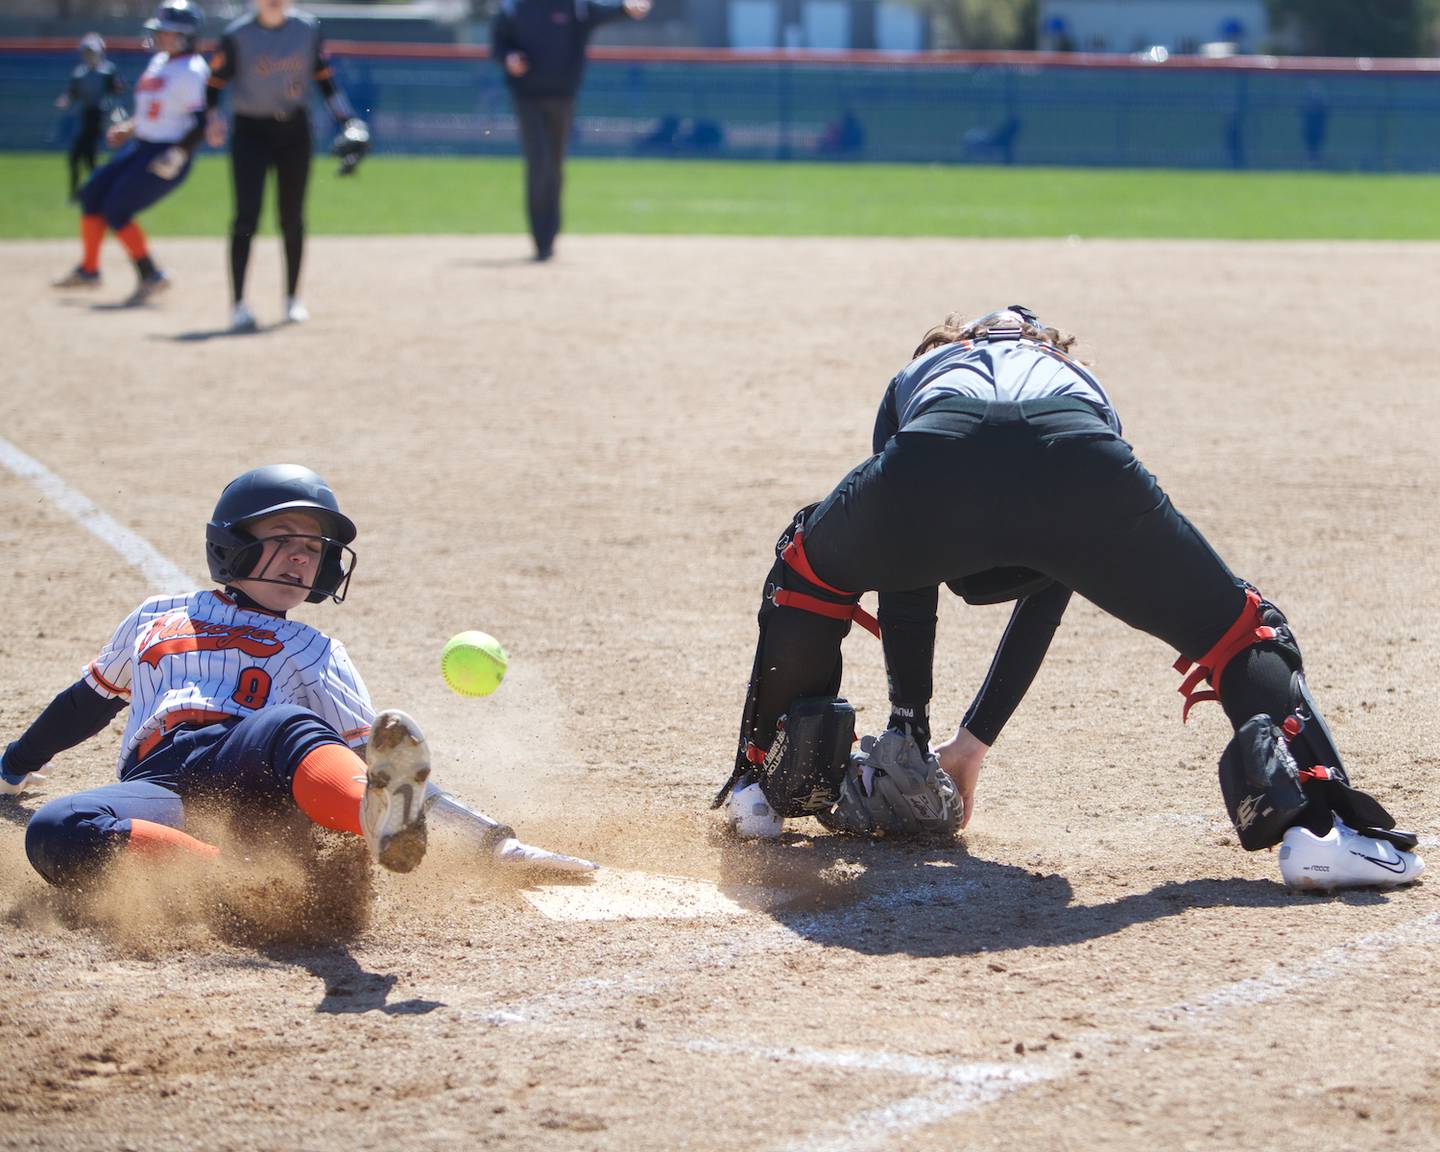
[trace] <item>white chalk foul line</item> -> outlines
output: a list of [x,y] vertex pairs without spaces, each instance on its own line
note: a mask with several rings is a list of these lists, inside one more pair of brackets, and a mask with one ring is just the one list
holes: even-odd
[[16,476],[31,483],[59,510],[68,515],[93,535],[116,551],[125,561],[140,571],[156,592],[182,592],[195,588],[195,582],[145,540],[104,513],[91,501],[5,438],[0,437],[0,463]]

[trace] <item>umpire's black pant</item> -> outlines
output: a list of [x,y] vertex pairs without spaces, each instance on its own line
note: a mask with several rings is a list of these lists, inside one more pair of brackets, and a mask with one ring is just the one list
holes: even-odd
[[[1132,626],[1159,638],[1194,661],[1205,655],[1236,621],[1245,606],[1245,588],[1096,410],[1080,400],[1058,399],[1015,404],[944,400],[892,438],[884,451],[858,466],[811,512],[804,525],[804,551],[820,580],[848,592],[915,590],[998,567],[1019,566],[1045,574]],[[841,641],[850,626],[795,608],[776,608],[763,629],[751,730],[764,748],[794,697],[834,693]],[[1227,712],[1237,724],[1262,709],[1282,718],[1288,711],[1289,667],[1276,656],[1273,667],[1227,676]]]
[[561,202],[564,162],[575,102],[572,97],[538,98],[512,94],[526,166],[526,191],[528,220],[537,258],[548,259],[561,226]]
[[278,219],[285,252],[287,295],[296,295],[299,283],[304,241],[304,204],[311,163],[312,147],[308,115],[301,109],[287,119],[262,118],[235,115],[232,133],[231,162],[235,212],[231,230],[230,259],[233,300],[243,299],[251,242],[258,228],[267,171],[272,165],[276,170]]

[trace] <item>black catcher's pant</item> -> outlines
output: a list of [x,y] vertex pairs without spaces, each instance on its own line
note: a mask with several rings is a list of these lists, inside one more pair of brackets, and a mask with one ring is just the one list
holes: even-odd
[[575,102],[573,98],[537,98],[515,95],[513,99],[526,165],[526,187],[528,220],[538,259],[548,259],[561,226],[561,203],[564,162]]
[[304,205],[311,163],[312,145],[308,117],[303,110],[286,120],[235,116],[232,134],[231,161],[235,215],[231,226],[230,262],[233,299],[243,299],[251,243],[258,226],[267,171],[273,166],[276,172],[278,220],[284,246],[287,296],[298,293],[304,242]]
[[[1061,399],[1016,403],[942,402],[894,437],[883,452],[856,467],[806,519],[804,551],[820,580],[848,592],[914,590],[998,567],[1019,565],[1047,575],[1131,626],[1155,636],[1194,661],[1207,654],[1246,608],[1245,587],[1170,500],[1128,447],[1083,400]],[[770,611],[762,629],[749,738],[768,748],[778,720],[795,697],[837,693],[841,641],[851,626],[789,606]],[[1224,677],[1226,712],[1236,726],[1262,710],[1281,720],[1290,712],[1290,663],[1264,644],[1233,660]]]

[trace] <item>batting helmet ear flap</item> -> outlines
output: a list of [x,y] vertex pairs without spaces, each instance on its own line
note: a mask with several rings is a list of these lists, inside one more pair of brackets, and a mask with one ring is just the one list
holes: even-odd
[[226,584],[248,577],[254,569],[260,555],[262,544],[250,535],[212,521],[206,525],[206,556],[212,578],[219,583]]

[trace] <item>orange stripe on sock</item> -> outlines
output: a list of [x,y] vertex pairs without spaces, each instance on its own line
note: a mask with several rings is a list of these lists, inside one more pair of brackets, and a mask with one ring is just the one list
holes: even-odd
[[81,220],[82,259],[81,266],[87,272],[98,272],[100,251],[106,227],[104,217],[98,215],[82,215]]
[[117,237],[132,259],[137,261],[143,259],[148,253],[146,237],[138,222],[132,221],[116,232]]
[[130,822],[131,828],[127,846],[127,850],[149,856],[162,855],[177,852],[209,858],[219,855],[219,849],[195,838],[177,828],[141,819],[131,818]]
[[292,793],[298,806],[313,823],[332,829],[361,835],[360,810],[365,788],[365,762],[347,746],[326,743],[306,754],[297,768],[292,781]]

